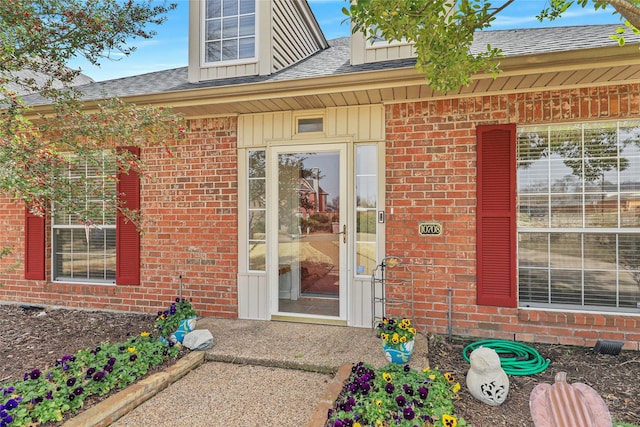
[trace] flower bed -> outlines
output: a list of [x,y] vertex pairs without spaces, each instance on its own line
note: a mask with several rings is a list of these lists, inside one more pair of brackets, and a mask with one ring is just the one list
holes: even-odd
[[57,360],[54,366],[43,371],[35,369],[24,374],[23,379],[0,385],[0,427],[26,426],[62,421],[67,413],[76,414],[90,398],[106,396],[111,392],[125,387],[148,373],[149,369],[176,358],[180,355],[180,348],[168,339],[183,319],[195,317],[195,311],[188,300],[177,298],[166,311],[158,313],[154,326],[158,332],[157,337],[146,331],[121,343],[103,343],[98,347],[79,351],[72,355],[66,355]]
[[162,364],[168,359],[177,357],[180,349],[172,344],[166,345],[147,332],[121,343],[104,343],[98,347],[79,351],[73,355],[66,355],[57,360],[54,366],[43,371],[36,369],[24,374],[24,379],[0,386],[0,427],[35,425],[42,423],[61,421],[66,412],[77,413],[87,399],[92,396],[106,396],[110,391],[124,388],[148,372],[149,368]]
[[454,427],[467,425],[464,419],[455,417],[453,403],[461,386],[450,373],[442,373],[437,369],[426,369],[421,372],[411,369],[408,365],[390,364],[377,370],[361,362],[353,366],[352,372],[334,406],[328,413],[327,427],[388,427],[392,426],[407,427],[422,426]]

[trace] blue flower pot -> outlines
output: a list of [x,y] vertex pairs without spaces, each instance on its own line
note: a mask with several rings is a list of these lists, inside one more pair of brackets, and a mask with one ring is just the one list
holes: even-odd
[[401,364],[405,364],[409,362],[411,358],[413,352],[414,346],[414,340],[413,340],[398,344],[391,344],[383,341],[382,344],[385,354],[386,359],[391,363]]
[[190,332],[194,330],[196,325],[196,317],[187,319],[181,320],[178,328],[175,333],[171,335],[170,339],[175,343],[177,342],[182,343],[185,335]]

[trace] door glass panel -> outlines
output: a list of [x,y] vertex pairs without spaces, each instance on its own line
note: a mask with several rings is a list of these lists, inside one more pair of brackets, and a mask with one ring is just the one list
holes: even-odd
[[340,222],[340,153],[336,151],[312,153],[278,153],[278,274],[279,298],[278,311],[283,312],[330,316],[339,316],[340,274],[340,253],[343,240],[344,224]]
[[370,275],[376,266],[377,216],[378,201],[377,194],[378,190],[377,181],[377,145],[358,145],[356,149],[356,234],[356,275]]

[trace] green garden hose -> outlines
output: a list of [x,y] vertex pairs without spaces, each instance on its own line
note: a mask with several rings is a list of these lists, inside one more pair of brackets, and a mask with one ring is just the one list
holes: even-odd
[[469,354],[477,348],[482,347],[490,348],[496,351],[501,361],[501,367],[508,375],[523,376],[536,374],[544,371],[550,363],[549,359],[543,358],[537,350],[531,347],[521,343],[512,341],[493,339],[477,341],[466,346],[463,351],[463,356],[466,361],[470,362]]

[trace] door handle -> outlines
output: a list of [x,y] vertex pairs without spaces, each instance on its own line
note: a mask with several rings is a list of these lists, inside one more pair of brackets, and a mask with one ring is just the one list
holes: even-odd
[[346,243],[346,236],[347,234],[346,225],[347,224],[343,225],[343,231],[335,234],[342,234],[343,236],[343,243]]

